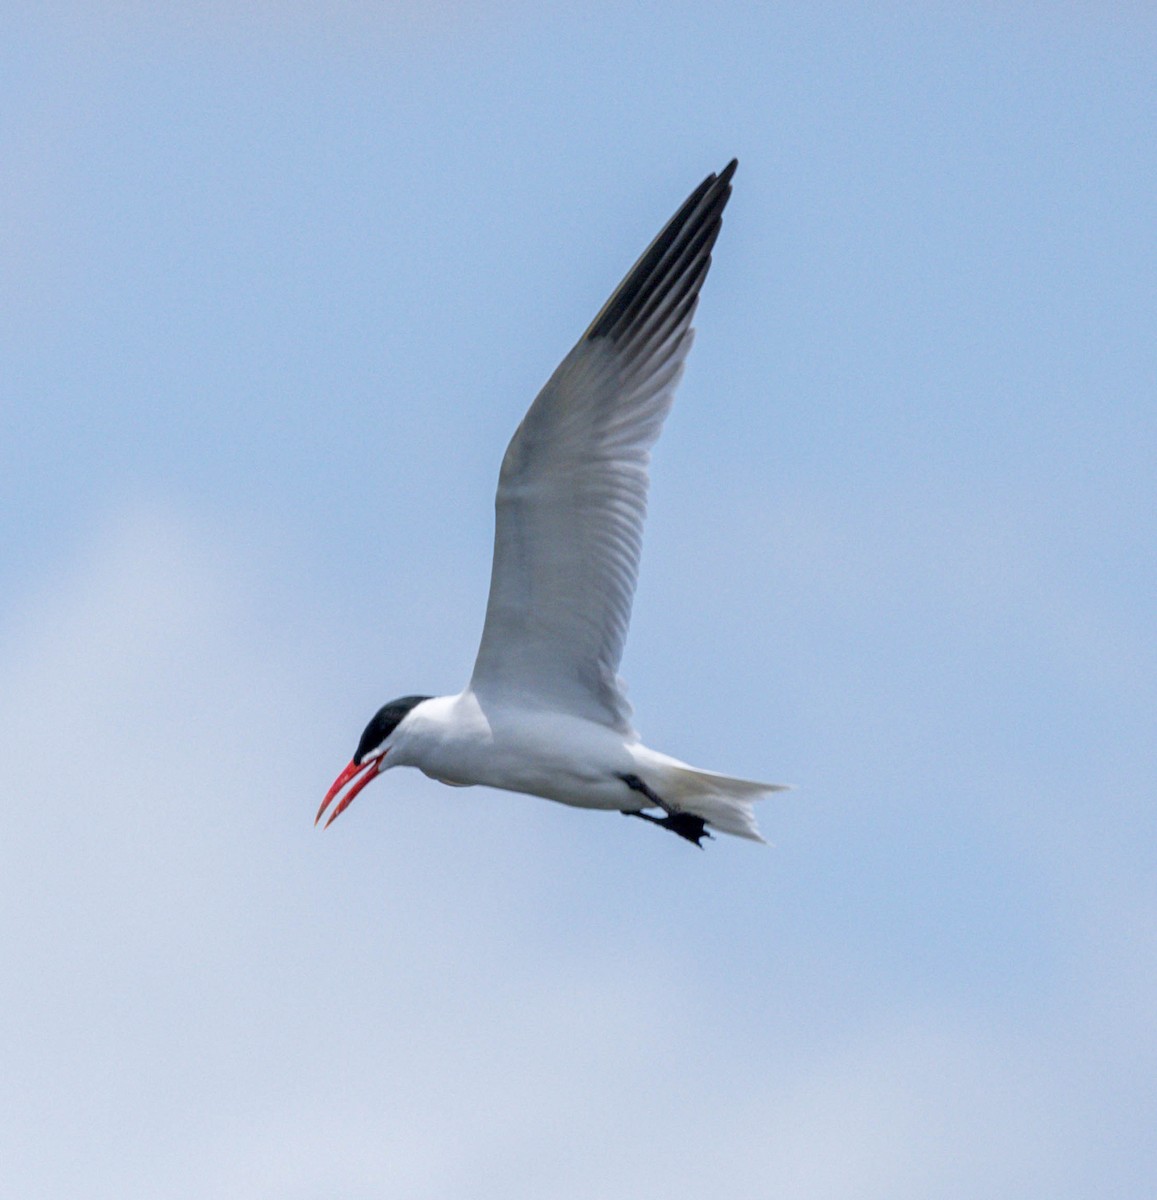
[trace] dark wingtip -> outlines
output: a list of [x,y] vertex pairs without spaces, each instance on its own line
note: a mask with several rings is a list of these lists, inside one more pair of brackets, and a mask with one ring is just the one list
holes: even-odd
[[[656,297],[656,302],[692,267],[697,256],[710,263],[710,252],[720,225],[722,213],[731,193],[731,180],[738,166],[738,158],[733,158],[719,174],[710,173],[690,195],[631,269],[583,335],[588,342],[603,337],[618,339],[646,306],[648,296]],[[691,294],[696,297],[706,271],[705,266]],[[693,243],[702,234],[698,245]]]

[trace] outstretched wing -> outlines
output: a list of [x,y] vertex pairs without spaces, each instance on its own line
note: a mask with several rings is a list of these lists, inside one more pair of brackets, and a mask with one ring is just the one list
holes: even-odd
[[629,623],[640,558],[651,449],[669,409],[693,335],[691,323],[737,165],[734,159],[723,171],[704,180],[641,257],[536,398],[513,437],[503,461],[496,498],[496,535],[487,615],[471,684],[477,696],[585,717],[628,733],[631,713],[617,675]]

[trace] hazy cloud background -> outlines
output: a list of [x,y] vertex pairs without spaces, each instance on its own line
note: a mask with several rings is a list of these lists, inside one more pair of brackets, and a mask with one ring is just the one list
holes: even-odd
[[[0,1195],[18,1197],[824,1197],[1144,1196],[1157,1177],[1157,949],[1154,562],[1157,36],[1144,6],[982,7],[967,15],[929,7],[615,5],[134,5],[8,7],[0,21],[0,778],[8,821],[0,846]],[[761,812],[773,850],[720,839],[703,854],[634,822],[392,774],[323,837],[311,816],[375,706],[397,693],[456,689],[468,674],[485,604],[496,466],[522,410],[624,271],[694,183],[735,153],[741,162],[688,373],[656,457],[651,519],[625,672],[647,740],[702,765],[799,784]]]

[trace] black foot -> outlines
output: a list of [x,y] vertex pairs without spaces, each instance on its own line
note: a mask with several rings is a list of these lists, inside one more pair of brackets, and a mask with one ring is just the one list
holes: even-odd
[[644,812],[623,810],[623,815],[637,817],[667,829],[703,849],[702,838],[712,839],[712,834],[706,830],[704,818],[685,813],[671,813],[659,818]]
[[618,776],[631,790],[641,793],[653,804],[664,810],[665,816],[659,818],[639,811],[623,810],[625,815],[635,816],[668,829],[701,848],[703,838],[712,838],[711,834],[706,831],[704,819],[695,815],[674,811],[641,779],[635,774]]

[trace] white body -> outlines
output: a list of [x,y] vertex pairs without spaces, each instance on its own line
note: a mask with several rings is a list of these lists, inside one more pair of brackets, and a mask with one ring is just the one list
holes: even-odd
[[491,706],[485,712],[474,693],[468,690],[456,696],[435,698],[418,705],[397,729],[386,766],[411,765],[437,781],[456,786],[480,784],[537,796],[581,807],[616,809],[624,807],[624,786],[617,776],[634,772],[639,766],[623,738],[604,725],[560,713]]
[[700,816],[716,829],[761,841],[750,802],[779,786],[735,779],[695,769],[601,723],[557,712],[498,705],[483,706],[470,688],[458,695],[430,699],[414,707],[392,736],[383,768],[412,765],[435,780],[453,786],[483,785],[537,796],[576,807],[627,812],[656,808],[644,795],[625,786],[622,776],[636,776],[675,810]]

